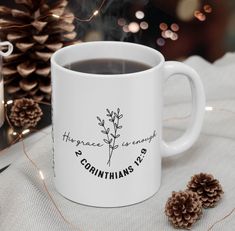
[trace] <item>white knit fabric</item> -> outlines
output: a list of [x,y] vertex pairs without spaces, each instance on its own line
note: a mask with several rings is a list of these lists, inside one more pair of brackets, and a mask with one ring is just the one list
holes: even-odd
[[[212,209],[204,210],[202,218],[194,225],[192,230],[199,231],[207,230],[215,221],[221,218],[235,207],[235,115],[228,111],[235,110],[235,54],[228,54],[212,65],[201,58],[196,56],[188,58],[185,62],[195,68],[200,74],[204,84],[207,98],[207,106],[212,106],[215,110],[206,112],[203,129],[199,139],[190,150],[177,156],[163,159],[163,173],[161,188],[155,196],[141,203],[131,206],[119,208],[94,208],[74,203],[64,198],[56,192],[52,180],[52,144],[50,134],[46,135],[39,134],[34,137],[34,141],[26,141],[27,149],[31,157],[39,166],[44,173],[46,182],[58,206],[65,217],[82,231],[167,231],[174,230],[169,223],[164,213],[165,202],[173,190],[177,191],[185,188],[188,181],[193,174],[201,172],[212,173],[221,183],[225,193],[218,206]],[[4,157],[11,156],[13,152],[17,153],[16,159],[10,167],[0,175],[0,231],[66,231],[75,230],[63,221],[50,200],[43,187],[36,170],[24,156],[22,150],[22,146],[19,144],[7,151]],[[190,112],[190,92],[187,81],[181,77],[175,77],[168,81],[165,90],[165,109],[164,118],[178,117],[186,115]],[[181,134],[187,125],[187,119],[175,120],[165,120],[164,137],[168,140],[172,140]],[[213,231],[222,230],[227,231],[234,230],[235,224],[235,213],[228,218],[214,227]],[[45,131],[49,133],[51,128],[49,126]]]

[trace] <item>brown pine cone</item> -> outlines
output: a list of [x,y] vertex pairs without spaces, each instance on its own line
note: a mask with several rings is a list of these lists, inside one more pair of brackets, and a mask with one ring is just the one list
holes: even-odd
[[21,98],[23,99],[18,99],[14,100],[14,103],[11,109],[11,112],[9,117],[14,126],[24,128],[28,128],[35,127],[41,119],[41,117],[43,114],[41,109],[39,105],[34,100],[25,98]]
[[199,219],[202,213],[202,204],[197,194],[191,191],[187,191],[172,192],[172,195],[168,200],[165,207],[165,213],[168,217],[169,220],[175,228],[179,228],[190,229],[193,224]]
[[205,209],[206,208],[214,207],[221,198],[223,191],[221,186],[218,180],[214,178],[211,174],[204,173],[200,173],[191,177],[191,179],[188,183],[187,188],[192,191],[197,193],[199,195],[200,199],[202,201],[202,205]]
[[62,47],[72,43],[75,41],[76,35],[74,21],[74,16],[67,8],[68,0],[58,0],[54,1],[46,0],[15,0],[15,4],[11,4],[12,8],[6,6],[0,5],[0,40],[9,40],[14,46],[14,52],[9,56],[4,58],[4,63],[2,71],[7,94],[11,95],[11,98],[19,98],[23,97],[32,98],[38,101],[44,100],[49,101],[51,96],[50,65],[50,58],[53,53]]

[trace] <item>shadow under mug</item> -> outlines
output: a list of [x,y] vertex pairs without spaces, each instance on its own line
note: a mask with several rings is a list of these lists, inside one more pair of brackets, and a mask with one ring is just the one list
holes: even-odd
[[[183,152],[191,147],[199,135],[203,120],[205,103],[204,90],[199,76],[192,68],[182,63],[173,61],[165,62],[163,55],[154,49],[141,45],[123,42],[101,42],[91,42],[65,47],[54,53],[51,60],[52,70],[52,91],[54,156],[53,156],[55,185],[59,193],[71,200],[82,204],[101,207],[116,207],[134,204],[142,201],[154,195],[159,190],[161,179],[161,157],[170,156]],[[163,98],[162,89],[165,81],[174,74],[184,74],[190,81],[192,92],[192,113],[190,123],[184,135],[173,142],[167,143],[162,139],[162,122]],[[149,69],[135,73],[106,75],[82,73],[67,69],[64,66],[74,62],[90,59],[122,59],[134,61],[150,65]]]

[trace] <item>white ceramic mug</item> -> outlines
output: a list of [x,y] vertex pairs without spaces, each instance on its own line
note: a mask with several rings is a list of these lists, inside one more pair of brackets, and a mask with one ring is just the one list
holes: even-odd
[[[140,202],[154,195],[159,190],[161,179],[161,157],[171,156],[182,152],[190,148],[199,135],[203,119],[205,103],[205,98],[202,84],[199,76],[192,68],[182,63],[173,61],[165,62],[162,54],[155,50],[146,46],[122,42],[89,42],[62,48],[53,55],[51,61],[52,66],[53,112],[54,162],[55,185],[58,191],[65,197],[73,201],[87,205],[103,207],[113,207],[124,206]],[[163,96],[162,89],[165,81],[174,74],[182,74],[188,77],[192,91],[192,113],[190,125],[182,137],[171,143],[166,143],[162,138],[162,124]],[[134,73],[106,75],[76,72],[62,67],[70,63],[92,59],[105,59],[103,58],[132,60],[150,65],[150,69]]]

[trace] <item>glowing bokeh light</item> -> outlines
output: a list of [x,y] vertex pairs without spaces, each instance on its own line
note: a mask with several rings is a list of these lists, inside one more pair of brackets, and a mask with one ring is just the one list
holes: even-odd
[[135,15],[137,19],[143,19],[145,15],[143,11],[136,11]]
[[172,26],[171,27],[172,31],[176,31],[175,32],[179,30],[179,25],[175,23],[174,23],[170,25]]
[[163,31],[164,31],[168,29],[168,25],[165,23],[160,23],[159,28]]
[[60,18],[60,16],[55,14],[52,14],[52,16],[56,18]]
[[[171,25],[171,29],[165,30],[162,31],[161,34],[162,37],[165,43],[165,40],[164,39],[169,39],[174,40],[174,41],[178,39],[178,34],[174,31],[178,31],[179,30],[179,26],[175,23],[174,23]],[[162,44],[160,43],[163,41],[158,39],[156,40],[158,45],[161,46],[158,43]]]
[[204,11],[207,13],[211,13],[212,11],[212,7],[208,4],[207,4],[203,6]]
[[213,111],[213,107],[211,106],[206,106],[205,109],[207,111]]
[[203,14],[202,14],[197,18],[201,21],[205,21],[206,20],[206,16]]
[[167,30],[165,31],[165,35],[167,38],[171,38],[171,37],[173,33],[171,30]]
[[194,13],[195,18],[196,18],[200,21],[205,21],[206,19],[206,15],[199,11],[197,9]]
[[39,174],[41,179],[44,180],[45,179],[42,171],[40,170],[39,169]]
[[129,31],[133,33],[137,33],[140,29],[140,28],[139,24],[135,22],[131,22],[128,26]]
[[162,30],[161,35],[163,38],[167,38],[166,34],[165,36],[166,31],[163,31]]
[[124,25],[122,29],[123,29],[123,31],[127,33],[131,31],[129,31],[129,26],[128,25]]
[[24,135],[30,132],[30,129],[26,129],[22,131],[22,135]]
[[199,15],[200,14],[202,13],[198,10],[197,10],[195,11],[194,12],[194,16],[197,18]]
[[99,11],[97,10],[95,10],[93,14],[94,16],[98,15]]
[[157,45],[162,46],[166,45],[165,44],[165,39],[161,38],[158,38],[156,41]]
[[194,16],[200,21],[205,21],[206,19],[206,15],[201,12],[197,10],[197,11],[194,12]]
[[145,21],[144,21],[140,23],[140,28],[144,30],[147,30],[149,26],[147,22]]
[[178,39],[178,34],[173,32],[170,38],[172,38],[170,39],[174,41]]
[[119,26],[124,27],[122,26],[126,25],[126,20],[123,18],[119,18],[117,22]]
[[13,103],[13,100],[9,100],[5,103],[7,103],[7,105],[9,105]]
[[192,20],[194,15],[194,11],[200,8],[201,4],[201,1],[199,0],[179,0],[178,2],[177,0],[176,13],[176,14],[180,20],[185,21],[190,21]]

